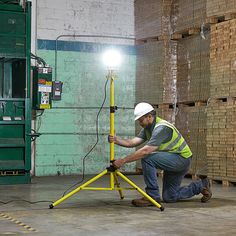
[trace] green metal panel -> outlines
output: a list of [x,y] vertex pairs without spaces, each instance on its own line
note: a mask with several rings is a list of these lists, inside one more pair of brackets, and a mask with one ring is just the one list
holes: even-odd
[[19,101],[15,100],[11,101],[10,99],[0,99],[1,108],[0,111],[1,118],[0,121],[2,120],[3,115],[6,116],[11,116],[12,118],[15,117],[20,116],[24,116],[24,112],[25,106],[24,108],[24,103],[23,101]]
[[25,168],[28,172],[31,168],[31,138],[28,134],[32,133],[31,132],[32,111],[31,94],[31,2],[27,2],[27,7],[28,13],[26,16],[26,32],[27,30],[26,44],[26,91],[25,108],[26,106],[25,113],[25,122],[26,120],[25,129],[25,158]]
[[28,134],[32,133],[31,132],[31,121],[32,119],[31,114],[32,108],[31,99],[29,98],[27,98],[25,102],[25,108],[26,106],[25,113],[25,137],[24,135],[25,143],[25,170],[29,171],[31,168],[31,138]]
[[11,125],[1,125],[0,128],[0,137],[1,139],[6,138],[14,138],[12,139],[19,138],[23,138],[24,132],[24,126],[22,125],[13,125],[9,124]]
[[17,149],[14,145],[14,148],[10,147],[0,148],[1,162],[0,170],[7,170],[5,171],[12,170],[24,170],[24,144],[23,147],[17,147]]
[[[2,172],[3,174],[1,176],[0,180],[0,184],[26,184],[30,183],[30,173],[28,172],[23,172],[20,174],[16,172]],[[10,176],[12,177],[9,177]]]
[[25,39],[20,37],[12,37],[1,35],[0,36],[0,56],[3,57],[16,57],[20,58],[25,57]]
[[8,0],[10,1],[6,0],[5,2],[6,4],[1,4],[0,5],[0,10],[15,12],[22,12],[22,7],[18,4],[8,4],[6,3],[10,3],[14,1]]
[[27,45],[26,47],[27,33],[29,32],[27,28],[27,20],[29,12],[29,7],[25,13],[23,10],[20,6],[8,4],[1,4],[0,7],[0,55],[6,57],[25,57],[26,55]]
[[23,78],[25,77],[26,67],[26,63],[24,59],[20,60],[18,60],[13,62],[12,65],[12,93],[14,98],[25,98],[25,96],[26,80],[19,80],[19,78]]
[[31,132],[31,112],[30,89],[30,71],[31,31],[31,3],[27,1],[26,9],[22,9],[18,4],[1,4],[0,7],[0,89],[0,184],[30,183],[31,153],[31,139],[29,135]]
[[0,24],[0,34],[6,34],[14,36],[18,35],[24,37],[26,33],[26,19],[25,21],[26,14],[25,14],[21,12],[6,11],[0,10],[1,19]]

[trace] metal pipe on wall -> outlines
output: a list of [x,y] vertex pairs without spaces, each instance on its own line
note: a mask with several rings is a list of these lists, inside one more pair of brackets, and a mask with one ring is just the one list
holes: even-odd
[[116,39],[122,39],[131,40],[135,40],[135,38],[131,37],[112,36],[95,35],[77,35],[73,34],[75,35],[60,35],[56,38],[55,45],[55,82],[57,79],[57,57],[58,45],[58,41],[59,39],[64,37],[71,38],[99,38]]

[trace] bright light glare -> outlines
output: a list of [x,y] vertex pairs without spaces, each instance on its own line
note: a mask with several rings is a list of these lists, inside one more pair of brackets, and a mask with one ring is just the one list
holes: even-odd
[[108,69],[115,69],[120,66],[121,62],[121,56],[120,52],[114,49],[111,49],[107,51],[103,54],[103,62],[106,67],[108,67]]

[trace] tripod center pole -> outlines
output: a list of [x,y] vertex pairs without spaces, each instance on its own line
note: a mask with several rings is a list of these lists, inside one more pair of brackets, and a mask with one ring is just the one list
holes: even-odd
[[[109,70],[108,74],[110,81],[110,134],[111,136],[115,136],[115,129],[114,125],[115,119],[115,107],[114,90],[114,82],[115,76],[113,71],[111,70]],[[110,144],[110,162],[114,160],[115,159],[114,154],[114,142],[113,142],[111,143]],[[110,187],[114,189],[114,186],[115,182],[113,173],[110,173]]]
[[[114,78],[115,80],[114,72],[111,70],[110,70],[108,75],[110,80],[110,135],[115,136],[115,129],[114,125],[115,119],[115,109],[114,92]],[[111,143],[110,144],[110,161],[114,160],[114,142],[113,142]]]

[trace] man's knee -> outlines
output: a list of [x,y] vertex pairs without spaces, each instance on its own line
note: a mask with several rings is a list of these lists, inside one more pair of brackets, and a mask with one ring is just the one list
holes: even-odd
[[162,197],[164,202],[169,203],[173,203],[177,201],[178,199],[177,200],[177,195],[175,193],[171,193],[166,191],[167,192],[164,192]]
[[146,158],[142,158],[141,161],[142,165],[145,164],[152,165],[153,163],[153,159],[151,158],[153,154],[149,154],[144,157]]
[[141,159],[141,163],[143,168],[147,165],[149,166],[149,161],[148,157],[143,158]]

